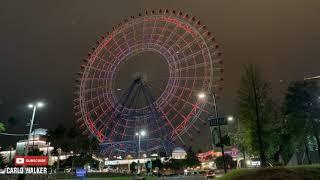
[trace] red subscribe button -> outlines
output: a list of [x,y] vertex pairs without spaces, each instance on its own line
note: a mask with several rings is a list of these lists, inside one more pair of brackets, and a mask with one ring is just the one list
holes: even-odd
[[15,166],[47,166],[48,164],[48,156],[16,156],[15,159]]

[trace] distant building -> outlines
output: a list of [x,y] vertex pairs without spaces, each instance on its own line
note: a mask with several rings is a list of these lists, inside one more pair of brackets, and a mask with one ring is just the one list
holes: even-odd
[[181,147],[177,147],[173,150],[172,155],[172,159],[185,159],[187,155],[186,151],[182,148]]
[[0,151],[0,156],[1,154],[4,158],[4,161],[7,163],[13,160],[16,155],[24,155],[25,153],[25,149],[27,146],[29,150],[36,148],[43,152],[43,155],[47,155],[55,148],[51,146],[50,145],[49,141],[48,143],[46,138],[47,130],[45,129],[40,128],[34,130],[31,135],[28,139],[18,141],[16,144],[16,149],[12,148],[11,148],[8,150],[4,151]]
[[30,137],[26,140],[21,140],[17,142],[16,147],[16,154],[19,155],[24,155],[25,151],[25,149],[27,146],[29,150],[34,149],[38,149],[43,152],[44,155],[46,155],[52,151],[55,148],[50,146],[50,143],[47,142],[46,133],[47,135],[47,129],[46,129],[38,128],[40,129],[36,129],[32,132]]

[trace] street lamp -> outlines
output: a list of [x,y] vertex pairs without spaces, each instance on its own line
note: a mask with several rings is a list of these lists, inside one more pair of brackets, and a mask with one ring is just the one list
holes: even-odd
[[72,160],[71,171],[72,172],[73,172],[74,162],[74,154],[73,153],[75,152],[71,151],[70,152]]
[[26,147],[25,148],[25,155],[29,154],[28,153],[29,139],[30,141],[32,129],[33,127],[34,119],[36,111],[37,108],[41,108],[45,105],[44,104],[43,102],[38,102],[36,103],[32,103],[28,104],[28,108],[33,109],[32,117],[30,121],[30,125],[28,138]]
[[146,135],[146,131],[142,130],[140,132],[136,132],[135,135],[138,136],[138,175],[140,172],[140,159],[139,161],[140,157],[140,151],[141,137],[145,136]]
[[59,171],[59,169],[60,157],[62,150],[63,149],[59,148],[57,150],[58,154],[57,165],[57,174]]
[[[217,121],[218,128],[219,134],[220,143],[222,155],[224,168],[224,172],[227,173],[226,164],[225,162],[224,147],[222,140],[222,136],[221,132],[220,121],[218,119],[218,109],[216,101],[216,96],[214,92],[211,92],[211,94],[213,101],[215,114],[215,118]],[[202,92],[201,91],[198,95],[198,98],[201,99],[205,99],[206,97],[206,93]],[[210,128],[211,130],[211,127]],[[211,133],[212,135],[212,132]]]
[[198,96],[200,99],[204,99],[206,97],[205,93],[202,92],[198,94]]
[[227,119],[227,121],[232,122],[234,120],[233,116],[228,116]]
[[49,159],[49,150],[51,143],[52,142],[48,142],[47,145],[47,155]]

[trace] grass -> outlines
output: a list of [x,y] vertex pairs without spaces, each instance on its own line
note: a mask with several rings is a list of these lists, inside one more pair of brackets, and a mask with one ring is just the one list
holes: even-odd
[[260,169],[244,169],[234,170],[230,172],[221,178],[221,180],[238,180],[242,179],[251,180],[257,179],[262,180],[319,180],[320,178],[320,165],[305,165],[307,166],[303,166],[281,167],[268,168]]
[[[89,180],[103,180],[101,179],[110,180],[133,180],[133,177],[131,176],[129,177],[119,177],[105,178],[86,178]],[[147,180],[156,180],[159,178],[153,177],[146,177]]]

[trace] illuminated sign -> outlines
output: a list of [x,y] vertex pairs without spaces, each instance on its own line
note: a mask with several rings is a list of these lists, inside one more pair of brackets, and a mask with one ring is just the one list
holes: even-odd
[[77,168],[76,171],[76,176],[79,177],[84,177],[86,174],[87,173],[85,169],[83,168]]
[[13,174],[11,175],[18,174],[47,174],[47,168],[45,167],[7,167],[3,169],[0,169],[0,174]]
[[48,164],[48,156],[16,156],[15,159],[15,166],[47,166]]

